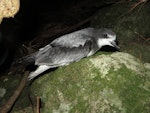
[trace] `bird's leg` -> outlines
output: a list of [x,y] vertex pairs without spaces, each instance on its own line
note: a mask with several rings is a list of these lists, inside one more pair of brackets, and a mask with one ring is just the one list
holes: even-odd
[[51,68],[49,67],[51,66],[44,65],[42,65],[38,67],[35,71],[30,73],[28,77],[28,80],[30,80],[34,78],[45,71]]

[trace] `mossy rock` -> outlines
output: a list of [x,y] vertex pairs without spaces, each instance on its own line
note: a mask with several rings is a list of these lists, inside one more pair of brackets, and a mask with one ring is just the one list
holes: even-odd
[[38,96],[41,98],[42,105],[41,112],[44,113],[132,113],[146,113],[150,112],[150,64],[148,63],[143,64],[143,63],[131,55],[127,53],[119,52],[109,54],[98,54],[89,58],[86,58],[78,62],[73,63],[68,66],[59,67],[58,69],[53,72],[44,75],[35,80],[31,86],[31,96],[33,100]]
[[0,110],[1,108],[7,101],[13,93],[15,89],[19,83],[19,82],[21,78],[21,76],[3,76],[2,78],[1,76],[0,83]]

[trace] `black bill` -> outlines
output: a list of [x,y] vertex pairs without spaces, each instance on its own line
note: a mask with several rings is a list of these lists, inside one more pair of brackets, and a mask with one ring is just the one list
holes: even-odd
[[120,50],[120,48],[116,43],[114,40],[112,43],[111,41],[112,46],[118,50]]

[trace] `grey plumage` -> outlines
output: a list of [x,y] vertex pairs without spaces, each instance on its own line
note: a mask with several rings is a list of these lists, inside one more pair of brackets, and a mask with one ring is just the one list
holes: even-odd
[[71,63],[69,62],[77,61],[86,56],[87,56],[87,55],[90,51],[90,45],[91,47],[90,43],[92,42],[88,41],[87,41],[84,46],[74,47],[70,48],[66,47],[48,47],[50,48],[45,51],[42,50],[41,52],[40,50],[36,57],[35,65],[48,65],[52,67],[55,67],[67,64]]
[[102,46],[107,45],[112,46],[118,49],[120,48],[115,44],[116,36],[116,35],[112,30],[104,28],[100,29],[94,28],[87,28],[80,30],[60,37],[56,39],[49,44],[43,48],[39,49],[39,51],[33,54],[26,57],[27,62],[35,60],[35,65],[38,65],[38,67],[36,71],[30,73],[29,77],[29,81],[30,80],[37,76],[48,69],[56,67],[70,64],[72,62],[78,61],[83,58],[89,56],[90,56],[97,52]]

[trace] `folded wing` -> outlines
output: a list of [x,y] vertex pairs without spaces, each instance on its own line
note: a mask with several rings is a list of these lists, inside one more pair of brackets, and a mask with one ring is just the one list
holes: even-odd
[[59,47],[57,46],[65,47],[69,47],[70,48],[75,47],[79,47],[80,45],[84,46],[86,41],[89,40],[91,40],[92,37],[90,35],[92,28],[87,28],[85,29],[71,33],[60,37],[51,42],[50,45],[56,47],[56,46]]
[[66,47],[62,47],[56,46],[58,47],[51,47],[41,50],[40,50],[36,56],[35,61],[35,65],[47,65],[52,67],[56,67],[69,64],[69,63],[80,60],[82,58],[87,56],[91,49],[91,41],[86,41],[84,46],[81,45],[77,47],[71,47],[73,48]]

